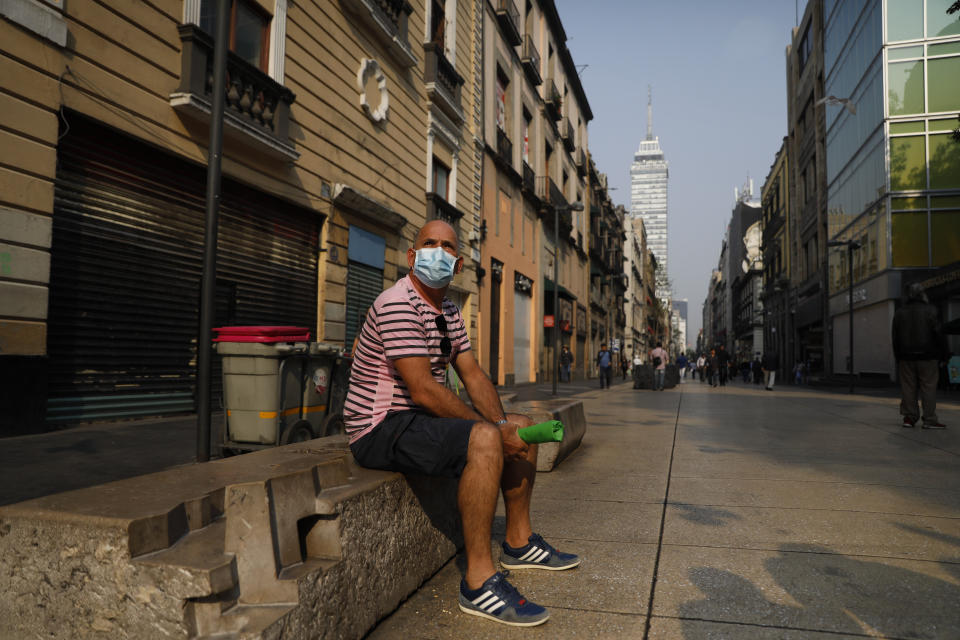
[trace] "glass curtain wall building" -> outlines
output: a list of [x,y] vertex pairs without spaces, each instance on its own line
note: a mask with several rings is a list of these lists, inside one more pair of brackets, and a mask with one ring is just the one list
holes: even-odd
[[631,166],[631,217],[642,217],[646,229],[648,250],[652,251],[656,257],[658,268],[656,276],[656,294],[658,298],[665,301],[670,299],[671,295],[668,276],[668,254],[667,199],[668,163],[660,146],[659,138],[652,135],[652,102],[648,98],[647,131],[646,139],[642,141]]
[[[826,106],[827,204],[830,240],[858,240],[863,248],[853,252],[854,322],[857,335],[864,338],[854,345],[856,373],[895,375],[895,363],[890,345],[889,329],[898,299],[907,283],[936,277],[946,266],[960,262],[960,143],[951,140],[960,110],[960,14],[947,15],[951,0],[824,0],[825,33],[824,44],[825,95],[849,99],[857,109]],[[847,249],[835,247],[828,256],[834,372],[846,372],[849,272]],[[944,320],[960,315],[960,294],[955,287],[936,291]]]

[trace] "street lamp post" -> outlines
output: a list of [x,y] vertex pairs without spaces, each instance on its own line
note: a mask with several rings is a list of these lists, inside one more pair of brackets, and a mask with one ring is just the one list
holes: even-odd
[[828,247],[846,247],[848,255],[848,266],[849,304],[848,308],[849,332],[849,364],[850,388],[849,393],[853,394],[855,386],[854,369],[854,335],[853,312],[854,303],[853,298],[853,251],[862,247],[859,242],[853,240],[839,241],[828,241]]
[[553,284],[554,350],[552,382],[552,396],[558,395],[559,359],[560,342],[559,299],[559,284],[558,279],[560,250],[559,227],[559,216],[561,211],[584,211],[582,202],[575,203],[558,206],[554,206],[554,239]]

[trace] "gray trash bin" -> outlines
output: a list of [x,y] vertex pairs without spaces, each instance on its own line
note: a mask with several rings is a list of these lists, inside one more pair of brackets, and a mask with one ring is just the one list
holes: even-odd
[[223,388],[226,423],[224,446],[249,449],[308,439],[321,435],[323,422],[327,414],[333,368],[340,349],[337,345],[315,342],[265,343],[224,341],[216,344],[217,351],[223,358]]

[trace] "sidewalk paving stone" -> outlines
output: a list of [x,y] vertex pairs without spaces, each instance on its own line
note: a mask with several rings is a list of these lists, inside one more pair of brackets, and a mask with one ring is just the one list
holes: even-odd
[[819,632],[807,629],[801,630],[792,630],[779,627],[773,627],[673,618],[666,618],[654,616],[651,622],[648,640],[708,639],[713,640],[864,640],[864,635],[859,633],[855,635],[841,634],[830,632]]
[[773,480],[700,478],[674,476],[671,481],[670,495],[671,503],[695,504],[722,507],[738,506],[749,507],[772,507],[788,509],[806,509],[851,510],[868,513],[955,518],[960,512],[960,493],[942,488],[929,488],[844,482]]
[[670,504],[668,508],[663,537],[667,544],[755,549],[778,549],[805,544],[820,545],[831,548],[836,553],[930,560],[954,557],[960,563],[960,519],[909,516],[851,511],[734,507],[718,507]]
[[[577,500],[590,501],[613,501],[663,504],[666,488],[666,474],[655,475],[627,473],[619,474],[616,486],[611,486],[609,473],[601,473],[591,470],[576,472],[575,476],[567,469],[562,468],[551,472],[550,487],[557,487],[558,492],[571,493]],[[576,487],[575,492],[564,486],[568,478]],[[544,479],[538,479],[537,487],[547,486]],[[644,472],[650,471],[643,468]]]
[[[531,510],[531,517],[536,531],[547,538],[560,536],[577,539],[632,543],[657,543],[662,506],[655,504],[610,500],[606,501],[560,500],[548,497],[546,493],[541,493],[534,499]],[[575,548],[569,551],[576,553]]]

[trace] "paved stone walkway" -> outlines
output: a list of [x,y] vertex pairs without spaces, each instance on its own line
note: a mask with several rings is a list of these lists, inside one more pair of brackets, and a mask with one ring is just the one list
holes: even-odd
[[[552,473],[538,475],[534,499],[534,527],[560,549],[581,553],[582,567],[568,572],[515,571],[510,578],[527,597],[550,608],[552,619],[536,629],[514,629],[460,613],[455,593],[463,567],[462,556],[451,562],[369,635],[370,640],[526,638],[747,639],[960,638],[960,405],[944,402],[938,412],[948,431],[905,430],[900,426],[896,400],[781,387],[770,393],[745,384],[716,389],[692,381],[668,392],[633,391],[628,384],[583,393],[589,426],[582,448]],[[498,516],[495,535],[502,536],[503,520]]]

